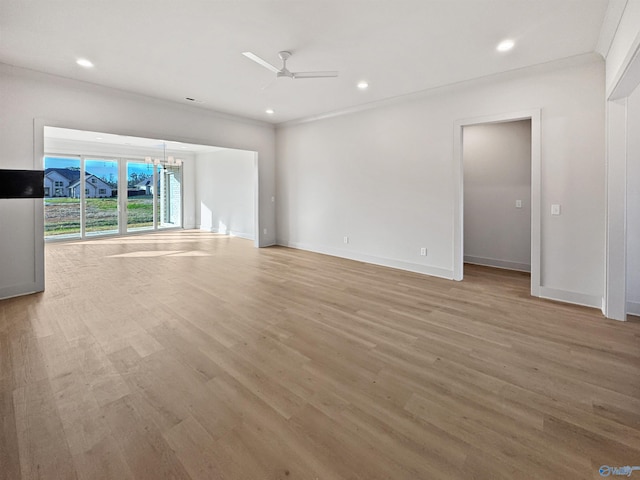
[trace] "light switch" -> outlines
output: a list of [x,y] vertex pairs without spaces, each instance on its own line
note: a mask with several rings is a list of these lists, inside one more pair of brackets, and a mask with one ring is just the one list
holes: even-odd
[[561,206],[558,204],[552,204],[551,207],[551,215],[560,215],[561,213]]
[[522,200],[516,200],[515,205],[516,208],[522,208]]

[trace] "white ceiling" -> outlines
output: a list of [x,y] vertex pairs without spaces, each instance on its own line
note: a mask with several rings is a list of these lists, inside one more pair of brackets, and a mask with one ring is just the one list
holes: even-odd
[[[0,0],[0,62],[184,103],[186,97],[196,98],[200,107],[276,123],[331,112],[413,92],[595,51],[608,0],[315,0],[297,1],[275,0],[116,0],[102,1],[80,0]],[[280,49],[294,52],[287,66],[293,71],[339,70],[338,79],[275,80],[275,75],[242,56],[240,52],[251,51],[277,66]],[[498,53],[494,47],[505,38],[515,39],[516,47],[508,53]],[[79,56],[93,61],[96,68],[86,70],[74,63]],[[362,92],[355,87],[358,81],[368,80],[370,88]],[[266,107],[277,111],[272,117],[265,114]]]

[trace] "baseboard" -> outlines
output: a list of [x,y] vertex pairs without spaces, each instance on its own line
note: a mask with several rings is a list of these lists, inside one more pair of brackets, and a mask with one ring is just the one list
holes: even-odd
[[239,232],[233,232],[233,231],[228,233],[230,236],[235,237],[241,238],[249,240],[255,240],[253,235]]
[[531,266],[528,264],[490,258],[464,255],[464,262],[472,264],[518,271],[529,272],[531,271]]
[[541,286],[540,289],[540,297],[543,298],[579,305],[602,309],[602,296],[585,294],[558,289]]
[[319,247],[297,242],[276,241],[277,245],[308,251],[351,260],[414,272],[452,280],[454,271],[420,264],[416,264],[399,260],[373,256],[356,252],[328,247]]
[[44,286],[35,282],[24,285],[20,285],[0,288],[0,300],[37,293],[44,291]]
[[640,302],[632,302],[628,301],[626,311],[627,309],[627,314],[635,315],[636,316],[640,316]]
[[199,226],[196,226],[197,229],[208,232],[228,235],[233,237],[237,237],[249,240],[255,240],[254,236],[250,234],[242,232],[238,232],[230,231],[220,232],[220,230],[216,228]]

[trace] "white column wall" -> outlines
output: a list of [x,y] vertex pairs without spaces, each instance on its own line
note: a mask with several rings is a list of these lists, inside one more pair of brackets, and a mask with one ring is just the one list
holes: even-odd
[[637,87],[632,95],[628,98],[627,109],[628,134],[627,138],[628,152],[627,157],[626,190],[627,196],[626,203],[627,209],[626,220],[627,258],[626,271],[627,279],[626,292],[627,312],[636,315],[640,315],[640,87]]
[[226,149],[197,155],[195,164],[196,170],[196,216],[198,228],[214,232],[234,235],[249,239],[255,239],[255,153],[246,151]]
[[625,298],[629,292],[635,299],[635,292],[630,292],[628,282],[634,283],[635,273],[628,275],[626,270],[630,265],[627,252],[633,257],[635,253],[629,251],[634,245],[627,232],[628,227],[634,228],[634,219],[628,224],[627,217],[632,211],[627,211],[627,203],[630,199],[627,189],[633,186],[628,184],[627,175],[628,168],[633,172],[635,168],[634,160],[629,158],[633,153],[635,139],[638,133],[634,118],[635,110],[628,110],[629,99],[640,83],[640,0],[628,0],[618,26],[606,58],[606,88],[607,110],[606,124],[607,140],[607,199],[606,248],[606,291],[603,308],[607,317],[619,320],[624,320],[630,305]]

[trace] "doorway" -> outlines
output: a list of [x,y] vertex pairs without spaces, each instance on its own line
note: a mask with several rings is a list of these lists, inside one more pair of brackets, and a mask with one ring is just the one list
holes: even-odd
[[465,263],[526,272],[531,272],[531,121],[527,120],[463,126],[463,151],[464,229],[463,242]]
[[[640,317],[640,137],[636,134],[627,134],[626,182],[626,300],[626,314]],[[640,131],[640,86],[636,86],[632,93],[627,98],[627,129],[628,133]]]
[[[454,280],[462,280],[464,275],[465,237],[465,179],[463,134],[465,127],[496,125],[513,122],[526,121],[530,123],[530,194],[529,198],[525,198],[522,192],[511,191],[509,195],[503,194],[501,202],[505,208],[504,212],[494,212],[494,214],[515,213],[510,210],[516,210],[514,217],[523,217],[522,212],[528,212],[530,221],[529,248],[529,269],[531,273],[531,296],[540,296],[540,137],[540,110],[530,110],[516,113],[490,116],[463,120],[456,122],[454,126],[454,178],[457,189],[454,216]],[[503,268],[524,269],[526,262],[508,261],[491,265]],[[514,258],[522,258],[522,251]],[[485,237],[482,241],[486,243],[490,237]],[[492,249],[495,245],[485,245]],[[513,195],[524,198],[511,198]],[[489,209],[492,202],[487,202]],[[482,178],[482,170],[478,178]],[[501,188],[493,188],[497,192]],[[508,203],[504,198],[511,199]],[[506,242],[502,239],[503,247]],[[485,177],[489,173],[484,171]]]

